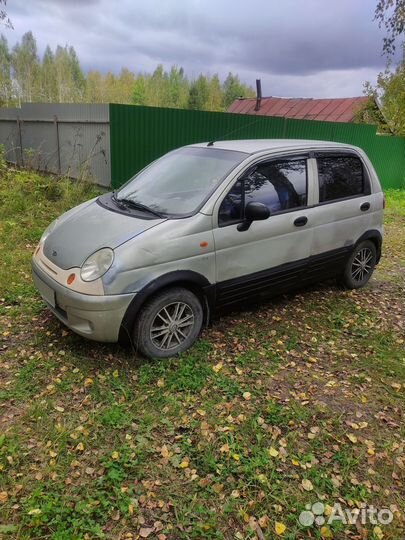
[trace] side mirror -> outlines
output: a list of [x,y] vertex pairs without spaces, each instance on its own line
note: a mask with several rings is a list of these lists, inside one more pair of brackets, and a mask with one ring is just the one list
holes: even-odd
[[270,210],[265,204],[258,202],[249,202],[245,208],[245,217],[244,221],[237,226],[237,231],[244,231],[248,230],[250,226],[253,221],[265,220],[269,218],[270,214]]

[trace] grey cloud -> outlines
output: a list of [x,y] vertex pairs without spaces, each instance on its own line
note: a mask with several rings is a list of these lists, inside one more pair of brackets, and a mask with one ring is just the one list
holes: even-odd
[[[144,1],[122,0],[116,3],[106,0],[39,0],[35,9],[24,0],[16,0],[8,7],[15,29],[13,33],[15,40],[31,28],[42,50],[49,41],[51,46],[68,43],[74,45],[85,69],[111,70],[117,72],[122,66],[137,71],[152,70],[159,62],[167,66],[175,64],[184,66],[188,74],[196,74],[201,71],[226,75],[228,71],[236,71],[250,84],[259,73],[265,80],[277,80],[277,84],[287,95],[300,79],[316,95],[320,90],[332,96],[338,88],[346,94],[361,94],[365,74],[372,78],[384,68],[385,60],[381,55],[382,33],[373,19],[375,0],[327,2],[320,0],[271,2],[267,0],[252,0],[248,3],[239,3],[229,0],[166,0]],[[325,88],[325,80],[330,81]]]

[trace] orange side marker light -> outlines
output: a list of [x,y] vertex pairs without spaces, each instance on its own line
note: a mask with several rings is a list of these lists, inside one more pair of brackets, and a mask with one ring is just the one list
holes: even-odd
[[74,282],[76,275],[73,273],[69,275],[67,279],[67,284],[70,285]]
[[207,247],[208,247],[208,242],[204,241],[200,242],[200,247],[204,248]]

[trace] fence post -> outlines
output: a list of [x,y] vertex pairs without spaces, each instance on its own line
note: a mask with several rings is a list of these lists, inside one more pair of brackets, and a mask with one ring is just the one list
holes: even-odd
[[57,115],[54,115],[54,121],[56,137],[57,150],[58,170],[59,174],[61,174],[61,163],[60,146],[59,129],[59,125]]
[[23,151],[22,138],[21,121],[19,116],[17,116],[17,126],[19,139],[20,151],[21,166],[24,166],[24,160]]

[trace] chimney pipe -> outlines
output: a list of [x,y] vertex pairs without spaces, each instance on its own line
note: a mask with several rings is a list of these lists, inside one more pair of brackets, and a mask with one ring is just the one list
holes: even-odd
[[261,106],[262,93],[261,86],[261,81],[260,79],[256,79],[256,89],[257,93],[256,102],[255,111],[259,111]]

